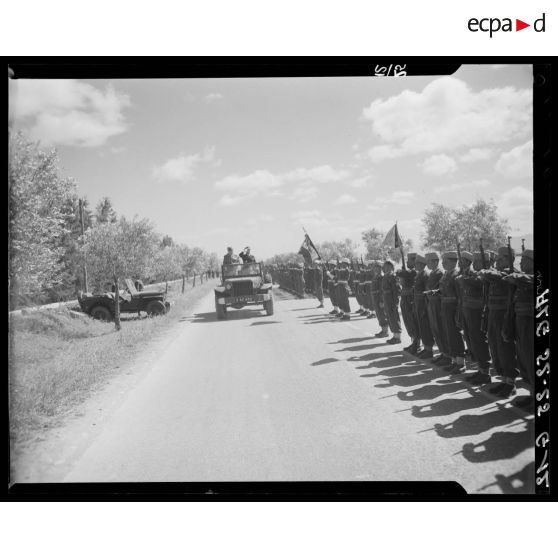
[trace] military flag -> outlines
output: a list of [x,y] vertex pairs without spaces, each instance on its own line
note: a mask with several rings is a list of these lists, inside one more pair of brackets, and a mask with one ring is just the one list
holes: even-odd
[[298,252],[298,254],[302,255],[306,264],[309,266],[313,265],[312,264],[312,256],[310,250],[310,246],[308,242],[308,238],[305,234],[305,238]]
[[388,232],[381,245],[381,246],[399,248],[403,246],[403,241],[398,231],[397,222]]

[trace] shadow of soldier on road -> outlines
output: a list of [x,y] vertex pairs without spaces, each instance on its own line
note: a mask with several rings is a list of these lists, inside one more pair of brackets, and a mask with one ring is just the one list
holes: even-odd
[[511,459],[517,456],[525,450],[532,447],[534,435],[532,428],[527,427],[525,430],[518,432],[497,432],[492,434],[488,439],[476,444],[468,443],[463,446],[462,452],[465,459],[471,462],[476,463],[506,459]]
[[339,361],[339,359],[331,357],[332,358],[327,358],[311,363],[311,366],[316,366],[330,363]]
[[336,349],[335,352],[356,351],[367,350],[376,348],[380,346],[385,344],[380,341],[374,344],[358,345]]
[[532,494],[534,491],[535,465],[534,460],[516,473],[508,476],[502,475],[495,475],[495,481],[480,488],[478,491],[482,491],[493,486],[498,486],[503,494]]
[[352,343],[357,343],[363,341],[369,341],[373,339],[373,336],[369,336],[358,338],[353,338],[343,339],[338,341],[330,342],[327,344],[331,344]]
[[452,393],[458,393],[466,390],[468,388],[459,382],[454,382],[445,384],[436,383],[430,384],[423,387],[408,391],[405,392],[401,391],[397,393],[397,397],[402,401],[421,400],[435,399],[441,395],[444,395]]
[[443,425],[438,423],[434,427],[436,432],[440,437],[451,438],[466,436],[477,435],[487,431],[495,427],[508,425],[517,421],[526,421],[515,412],[500,405],[496,404],[496,409],[490,412],[477,415],[463,415],[457,418],[453,422]]
[[481,408],[490,405],[495,404],[481,395],[474,395],[467,398],[461,398],[445,399],[429,404],[421,406],[413,406],[411,410],[413,416],[417,418],[440,416],[444,416],[463,411],[477,408]]

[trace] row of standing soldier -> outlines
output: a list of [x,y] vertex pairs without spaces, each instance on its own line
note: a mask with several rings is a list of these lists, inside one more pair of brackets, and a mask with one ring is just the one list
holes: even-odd
[[[301,296],[310,291],[314,293],[322,309],[325,290],[334,308],[329,312],[332,317],[345,321],[351,318],[349,297],[352,293],[360,307],[355,313],[369,319],[376,318],[381,329],[374,335],[379,338],[392,336],[386,343],[401,344],[401,317],[412,342],[404,350],[439,367],[451,374],[462,374],[475,369],[474,374],[466,374],[463,379],[473,386],[487,386],[489,392],[500,398],[510,398],[516,394],[516,379],[521,376],[532,393],[534,378],[534,340],[533,251],[522,249],[519,272],[512,267],[516,255],[510,245],[501,247],[495,252],[483,249],[481,240],[478,253],[459,250],[442,253],[431,252],[424,254],[408,253],[406,265],[396,271],[394,261],[367,260],[356,265],[346,257],[333,264],[316,259],[312,268],[299,264],[273,269],[274,278],[283,287]],[[532,405],[532,396],[514,399],[515,406],[526,409]],[[439,353],[434,356],[435,346]]]

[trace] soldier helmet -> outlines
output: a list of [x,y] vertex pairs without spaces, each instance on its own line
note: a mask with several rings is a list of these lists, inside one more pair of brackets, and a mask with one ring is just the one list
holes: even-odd
[[439,254],[436,252],[428,252],[430,253],[426,253],[425,256],[426,261],[435,260],[439,260]]
[[349,258],[341,258],[339,263],[350,264],[350,262]]
[[534,251],[531,249],[526,249],[521,253],[522,258],[528,258],[534,261]]
[[461,258],[470,262],[472,262],[474,258],[473,254],[471,252],[465,251],[461,251]]
[[458,255],[456,251],[447,251],[442,254],[442,259],[447,259],[456,260],[458,259]]
[[419,254],[417,254],[415,260],[418,263],[422,263],[426,264],[427,261],[425,257]]
[[395,268],[395,264],[396,265],[394,261],[390,259],[386,259],[384,262],[384,265],[387,264],[391,265],[394,269]]

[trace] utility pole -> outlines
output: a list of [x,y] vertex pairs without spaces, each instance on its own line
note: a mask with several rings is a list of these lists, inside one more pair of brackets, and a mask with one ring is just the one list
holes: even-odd
[[[79,202],[79,207],[80,219],[81,231],[82,239],[84,236],[84,216],[83,205],[83,201],[80,197]],[[84,254],[83,276],[84,274],[84,291],[88,293],[88,280],[86,260]]]

